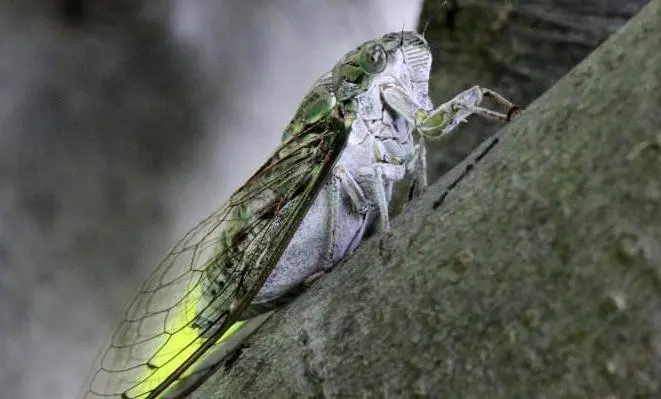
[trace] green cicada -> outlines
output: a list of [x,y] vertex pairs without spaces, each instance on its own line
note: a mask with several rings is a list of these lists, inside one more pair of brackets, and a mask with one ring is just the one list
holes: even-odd
[[[266,318],[270,309],[282,303],[312,276],[333,266],[346,257],[360,242],[367,227],[378,219],[381,230],[390,230],[388,210],[394,184],[408,176],[415,177],[423,189],[426,184],[425,150],[423,137],[437,138],[453,130],[471,114],[507,121],[511,113],[503,114],[479,107],[485,95],[514,110],[513,105],[491,90],[473,87],[434,109],[428,96],[428,82],[431,65],[431,52],[425,39],[417,32],[395,32],[367,42],[349,52],[309,90],[283,134],[283,142],[257,172],[231,196],[226,204],[185,235],[174,247],[142,285],[118,326],[85,388],[84,398],[158,399],[184,398],[218,367],[224,359],[223,345],[237,336],[248,334]],[[420,135],[418,142],[413,141],[413,132]]]
[[[231,196],[227,203],[183,236],[146,280],[126,311],[85,388],[84,398],[145,398],[183,397],[186,393],[173,393],[178,382],[186,377],[211,349],[241,325],[230,328],[242,319],[242,315],[269,276],[332,170],[348,140],[355,111],[352,97],[337,101],[329,85],[319,83],[313,87],[303,100],[295,117],[285,130],[288,137],[250,179]],[[351,60],[365,75],[360,79],[368,85],[369,76],[384,66],[385,58],[375,58],[364,55],[381,49],[365,44]]]

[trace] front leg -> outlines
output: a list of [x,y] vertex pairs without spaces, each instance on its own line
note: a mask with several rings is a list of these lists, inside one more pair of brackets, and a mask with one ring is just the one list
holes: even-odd
[[414,147],[412,160],[407,165],[407,170],[414,171],[415,175],[413,182],[411,184],[409,191],[409,200],[425,191],[428,185],[427,176],[427,168],[426,145],[425,139],[422,135],[418,141],[418,142]]
[[[327,246],[321,270],[312,274],[306,278],[302,285],[304,287],[308,287],[324,274],[335,266],[336,235],[338,226],[338,210],[343,206],[342,201],[342,193],[346,194],[349,201],[349,205],[355,213],[364,217],[365,224],[370,213],[374,207],[361,186],[352,175],[341,164],[334,168],[329,185],[328,209],[329,215],[326,225],[328,232]],[[358,233],[361,238],[364,231],[364,224],[360,232]]]
[[386,163],[374,163],[372,165],[360,168],[356,178],[365,191],[370,201],[378,211],[380,222],[380,231],[385,232],[390,232],[390,223],[388,205],[389,205],[393,183],[404,178],[406,174],[406,167],[403,165],[398,165]]
[[329,191],[330,195],[328,203],[329,209],[329,219],[327,223],[328,229],[328,242],[323,269],[327,270],[333,267],[334,254],[336,243],[337,213],[338,209],[342,206],[341,201],[341,192],[346,194],[353,209],[357,214],[362,215],[367,218],[369,213],[372,209],[372,205],[370,201],[359,184],[349,172],[343,166],[339,165],[334,168],[331,182],[331,186]]
[[[430,112],[418,105],[405,89],[395,84],[386,84],[381,89],[381,95],[385,103],[396,112],[416,127],[421,136],[436,139],[448,134],[463,122],[472,114],[476,114],[488,119],[497,120],[505,122],[510,121],[517,113],[518,107],[502,96],[492,90],[475,86],[459,94],[449,101],[441,105]],[[484,96],[492,98],[503,107],[507,109],[506,113],[497,112],[480,106]]]

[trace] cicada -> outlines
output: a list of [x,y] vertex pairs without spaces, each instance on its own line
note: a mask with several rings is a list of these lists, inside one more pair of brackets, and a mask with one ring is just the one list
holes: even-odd
[[[394,185],[409,176],[424,188],[426,181],[424,138],[438,138],[453,130],[473,114],[504,121],[509,121],[514,105],[495,92],[475,86],[434,109],[427,93],[432,54],[425,39],[416,32],[393,32],[366,42],[349,52],[309,90],[283,134],[283,141],[262,167],[215,212],[183,236],[141,286],[107,345],[85,388],[84,398],[161,399],[184,398],[215,370],[224,360],[223,346],[230,338],[248,334],[264,321],[271,309],[287,301],[315,276],[337,264],[358,246],[367,227],[376,223],[381,231],[390,231],[388,208]],[[506,114],[479,107],[484,95],[491,96],[510,109]]]

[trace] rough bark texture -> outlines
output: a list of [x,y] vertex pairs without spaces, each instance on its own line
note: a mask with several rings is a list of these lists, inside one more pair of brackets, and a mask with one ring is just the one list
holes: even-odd
[[[495,89],[521,104],[528,104],[548,89],[642,8],[649,0],[588,0],[578,1],[556,0],[425,0],[420,23],[433,49],[434,62],[432,74],[431,95],[435,104],[446,101],[462,90],[476,84]],[[479,143],[499,128],[496,124],[474,120],[453,137],[432,146],[429,152],[432,181],[451,168]]]
[[[394,221],[395,234],[387,240],[370,239],[346,262],[269,320],[235,361],[211,380],[194,396],[198,398],[382,397],[513,398],[634,398],[661,396],[661,182],[661,112],[661,1],[654,0],[636,17],[533,104],[517,120],[494,137],[500,142],[491,148],[486,142],[480,151],[492,148],[467,174],[460,164]],[[466,176],[449,192],[447,187],[462,174]]]

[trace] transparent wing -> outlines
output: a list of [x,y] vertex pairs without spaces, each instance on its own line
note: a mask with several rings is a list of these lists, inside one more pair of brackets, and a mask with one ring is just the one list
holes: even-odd
[[[288,244],[344,147],[350,131],[338,108],[331,108],[326,115],[303,127],[301,133],[284,142],[262,167],[236,192],[222,208],[208,217],[182,237],[142,285],[126,311],[124,318],[113,334],[86,385],[84,398],[154,399],[163,397],[170,386],[190,376],[193,366],[202,362],[206,353],[220,342],[261,287]],[[194,375],[208,376],[197,368]]]

